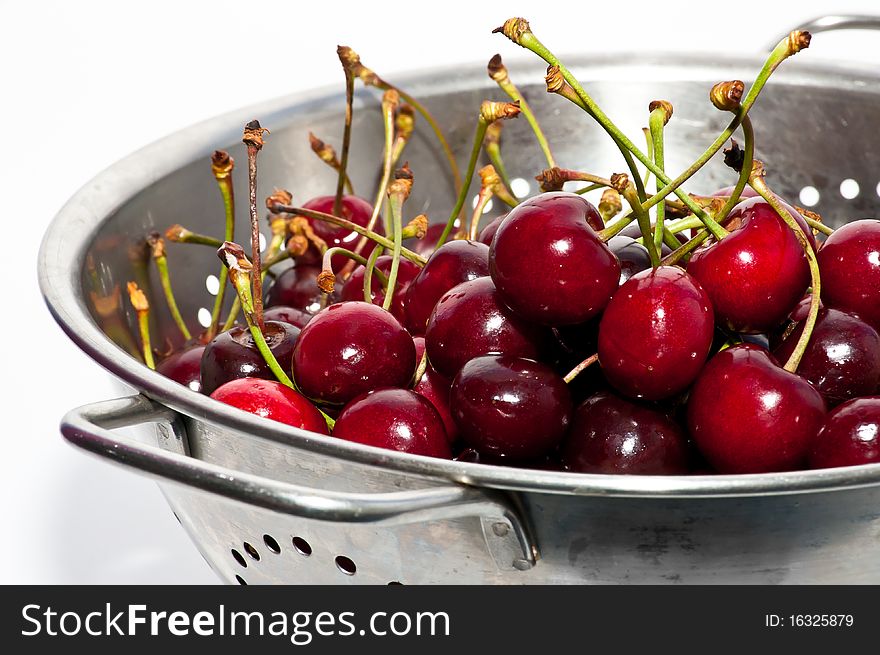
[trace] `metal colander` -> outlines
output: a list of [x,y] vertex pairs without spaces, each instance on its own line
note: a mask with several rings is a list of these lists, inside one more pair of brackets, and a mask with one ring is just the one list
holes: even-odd
[[[75,445],[158,478],[170,505],[210,565],[224,581],[242,583],[708,583],[880,582],[880,465],[781,474],[661,477],[570,474],[437,460],[366,447],[302,431],[247,414],[193,392],[145,368],[135,356],[134,322],[120,293],[128,279],[142,279],[155,309],[154,334],[175,335],[157,283],[143,251],[132,247],[146,232],[180,222],[198,232],[218,234],[223,208],[207,161],[212,149],[226,147],[241,163],[246,159],[239,140],[242,125],[254,116],[273,131],[260,160],[259,196],[264,197],[275,187],[289,188],[298,200],[333,189],[334,174],[317,161],[308,148],[306,133],[334,134],[341,123],[343,103],[340,94],[317,92],[307,97],[285,98],[211,120],[148,147],[101,173],[64,206],[45,237],[39,259],[41,289],[56,320],[79,347],[139,394],[75,409],[63,421],[62,434]],[[785,64],[775,75],[752,112],[759,157],[767,161],[770,185],[778,192],[817,211],[832,225],[878,214],[880,173],[880,74],[875,69],[813,65],[803,55]],[[570,59],[572,70],[629,135],[639,135],[649,101],[665,97],[676,107],[667,135],[667,167],[681,171],[721,130],[729,118],[709,105],[706,91],[719,79],[750,79],[761,67],[758,58],[595,57]],[[525,81],[541,81],[544,69],[533,61],[512,67],[562,163],[602,174],[623,170],[619,154],[603,132],[576,108]],[[456,152],[467,152],[480,100],[496,93],[481,66],[399,81],[434,111]],[[210,290],[218,262],[212,248],[168,244],[178,303],[194,329],[214,300]],[[431,136],[422,128],[406,151],[417,180],[407,211],[444,219],[452,204],[452,186]],[[356,96],[352,175],[360,190],[374,187],[383,142],[377,96],[365,91]],[[533,174],[542,168],[541,155],[522,120],[506,124],[504,153],[509,171],[534,192]],[[732,183],[733,173],[714,160],[687,187],[696,193]],[[849,19],[810,27],[874,26],[876,21]],[[146,443],[117,428],[147,424]],[[247,198],[244,166],[234,174],[239,200]],[[240,234],[248,233],[242,202]]]

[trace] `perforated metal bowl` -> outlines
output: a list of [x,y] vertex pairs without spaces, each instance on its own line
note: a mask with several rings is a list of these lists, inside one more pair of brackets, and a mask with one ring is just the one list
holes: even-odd
[[[240,126],[255,116],[273,131],[260,159],[260,196],[277,186],[291,189],[299,200],[332,188],[333,176],[308,152],[307,130],[333,135],[341,122],[342,100],[338,93],[317,92],[307,97],[284,98],[202,123],[130,156],[96,177],[62,209],[46,235],[40,255],[40,282],[49,308],[66,333],[96,361],[140,394],[76,409],[63,419],[62,434],[75,445],[158,478],[173,510],[211,566],[225,581],[245,583],[657,583],[880,582],[880,465],[781,474],[671,477],[583,475],[443,461],[379,450],[297,430],[235,410],[167,380],[131,357],[133,322],[118,294],[126,281],[151,272],[129,247],[149,230],[180,222],[200,232],[217,233],[222,207],[207,161],[212,149],[225,147],[241,161]],[[814,206],[832,225],[877,214],[880,171],[880,72],[854,66],[815,67],[803,54],[778,70],[753,112],[758,155],[768,163],[772,187],[793,200],[810,186],[819,194]],[[750,79],[762,63],[756,58],[595,57],[571,59],[572,68],[604,108],[628,133],[638,135],[649,100],[666,97],[676,106],[667,134],[667,165],[672,172],[683,168],[719,133],[728,118],[707,103],[708,88],[720,79]],[[542,79],[543,68],[533,62],[512,67],[544,125],[560,162],[604,174],[621,169],[619,155],[602,132],[575,108],[524,81]],[[479,102],[493,92],[482,66],[399,81],[434,110],[457,152],[466,152]],[[422,130],[407,151],[417,181],[409,207],[442,219],[451,206],[451,185],[434,143]],[[213,250],[169,245],[179,303],[195,329],[199,310],[212,305],[205,278],[218,267]],[[360,189],[372,187],[382,141],[377,99],[371,93],[358,93],[352,173]],[[523,121],[507,125],[505,155],[511,173],[528,181],[543,164]],[[688,187],[705,192],[731,182],[732,174],[714,161]],[[111,429],[153,423],[148,444]],[[843,180],[854,180],[860,190],[853,198],[840,195]],[[173,334],[169,317],[157,311],[158,330]],[[246,198],[241,166],[235,180],[239,198]],[[157,293],[158,281],[150,277],[147,293]]]

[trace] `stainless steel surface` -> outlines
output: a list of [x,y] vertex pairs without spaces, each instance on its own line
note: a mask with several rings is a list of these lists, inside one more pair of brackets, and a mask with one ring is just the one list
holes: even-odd
[[[816,33],[855,29],[874,30],[880,30],[880,16],[874,15],[862,15],[843,14],[839,15],[828,15],[819,17],[803,23],[796,29],[808,31],[814,34]],[[767,45],[770,48],[774,47],[779,40]],[[784,36],[780,34],[780,39]]]
[[[102,366],[181,416],[191,459],[172,458],[176,466],[199,461],[190,475],[179,475],[166,457],[151,459],[151,473],[189,486],[162,484],[172,507],[214,569],[226,580],[313,582],[494,583],[579,582],[880,582],[880,465],[833,470],[733,476],[601,476],[518,469],[443,461],[373,449],[275,424],[215,402],[151,372],[130,355],[132,318],[119,300],[119,285],[141,273],[128,247],[148,229],[180,222],[197,231],[215,233],[223,211],[206,158],[215,147],[227,147],[241,163],[240,126],[256,115],[272,132],[261,155],[260,196],[277,186],[290,189],[298,201],[332,190],[332,175],[309,153],[306,131],[333,135],[343,114],[340,94],[318,92],[307,98],[283,99],[208,121],[144,149],[103,172],[65,205],[45,237],[40,257],[41,287],[51,310],[66,333]],[[759,156],[768,161],[770,185],[794,200],[807,185],[819,191],[817,209],[832,225],[877,214],[880,161],[880,75],[872,69],[810,66],[802,53],[779,69],[752,112]],[[727,119],[706,101],[707,90],[718,79],[748,79],[761,67],[759,58],[723,60],[657,56],[652,58],[566,58],[606,111],[631,135],[638,135],[650,99],[668,98],[677,110],[667,132],[667,167],[682,170],[723,127]],[[248,474],[322,494],[383,494],[459,484],[474,489],[506,490],[536,540],[540,559],[529,571],[503,570],[495,562],[511,560],[490,547],[494,525],[467,517],[397,526],[354,525],[294,517],[278,510],[273,486],[248,487]],[[613,145],[580,111],[543,92],[541,66],[510,64],[542,122],[559,162],[600,173],[624,170]],[[482,69],[419,76],[399,83],[434,109],[457,153],[467,151],[479,100],[496,93]],[[440,221],[451,206],[451,183],[423,125],[406,155],[417,177],[410,207]],[[171,245],[169,251],[181,308],[190,320],[213,300],[205,289],[205,276],[218,268],[212,249]],[[355,112],[354,181],[362,190],[373,186],[382,138],[376,96],[361,92]],[[524,121],[507,125],[504,153],[511,175],[529,179],[543,164]],[[715,160],[687,188],[698,193],[732,182],[733,175]],[[227,468],[231,500],[197,489],[212,466]],[[838,191],[844,179],[856,180],[861,192],[851,200]],[[293,545],[293,537],[307,539],[313,555],[305,559]],[[239,199],[245,198],[246,181],[239,166],[235,179]],[[98,450],[111,456],[131,446],[120,441]],[[159,313],[157,328],[172,336],[169,318]],[[355,575],[343,573],[341,555],[356,563]],[[80,437],[97,431],[73,420]]]

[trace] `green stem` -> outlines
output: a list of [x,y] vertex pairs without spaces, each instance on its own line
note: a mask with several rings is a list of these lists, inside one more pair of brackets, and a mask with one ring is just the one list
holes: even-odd
[[[654,148],[653,136],[649,128],[642,128],[646,141],[646,153],[649,158],[656,162]],[[650,179],[651,173],[650,169],[646,169],[644,176],[644,184],[647,185]]]
[[641,234],[653,268],[657,268],[660,264],[659,249],[654,247],[652,237],[650,216],[647,211],[643,210],[639,202],[634,186],[630,182],[621,195],[627,200],[638,222]]
[[154,258],[158,271],[161,284],[170,312],[174,321],[186,341],[191,339],[191,334],[185,322],[182,317],[175,298],[171,284],[167,263],[167,257],[163,256],[155,257]]
[[[522,94],[509,77],[507,70],[501,62],[500,56],[496,55],[489,64],[490,76],[508,96],[513,102],[519,102],[520,109],[528,122],[545,157],[549,168],[555,168],[556,164],[545,135],[529,105]],[[493,74],[493,65],[496,67]]]
[[[270,272],[271,267],[290,258],[290,253],[286,250],[281,250],[270,255],[265,261],[261,275],[264,282],[266,277]],[[237,294],[227,317],[223,325],[220,329],[220,332],[225,332],[233,327],[241,310],[241,303]]]
[[[653,150],[653,160],[660,170],[665,171],[664,150],[664,127],[667,119],[666,112],[662,107],[658,107],[651,111],[649,119],[649,128]],[[656,208],[653,247],[656,251],[659,261],[659,255],[664,238],[665,203],[659,203]],[[658,191],[661,184],[658,179],[656,186]]]
[[402,245],[402,205],[405,198],[402,194],[391,192],[388,198],[389,213],[391,214],[394,238],[394,243],[391,268],[389,273],[387,286],[383,303],[383,309],[389,311],[395,294],[400,262]]
[[[484,145],[485,152],[496,171],[504,186],[514,200],[518,203],[518,199],[512,189],[512,184],[507,172],[501,155],[499,135],[494,138],[489,138],[488,133],[493,129],[490,125]],[[504,123],[500,122],[492,124],[499,128]]]
[[457,199],[455,206],[437,243],[435,250],[440,248],[445,242],[452,230],[455,222],[464,206],[466,199],[474,173],[479,153],[482,147],[483,141],[488,124],[481,114],[478,121],[470,157],[466,174]]
[[187,243],[208,246],[216,249],[222,246],[223,242],[213,237],[201,234],[195,233],[179,225],[174,225],[166,230],[165,237],[170,241],[180,243]]
[[[366,267],[369,261],[361,255],[350,250],[340,247],[331,247],[324,252],[323,259],[323,267],[329,270],[329,264],[336,255],[341,255],[355,262]],[[379,279],[383,286],[387,286],[388,282],[387,276],[380,270],[375,270],[374,273]]]
[[716,218],[720,223],[724,223],[730,212],[736,204],[740,201],[742,193],[748,183],[749,177],[752,167],[754,155],[754,133],[749,116],[744,116],[741,126],[744,134],[744,157],[741,170],[736,184],[731,194],[718,214]]
[[149,326],[149,312],[142,311],[138,311],[137,314],[139,330],[142,342],[144,362],[151,370],[155,370],[155,363],[152,350]]
[[[234,193],[230,175],[228,175],[217,179],[218,184],[223,200],[225,216],[225,226],[224,241],[234,241],[235,208],[234,203]],[[228,271],[226,267],[221,265],[218,277],[219,281],[219,289],[213,305],[209,329],[205,337],[206,341],[211,340],[217,333],[224,302],[228,278]]]
[[685,243],[681,245],[661,261],[661,265],[673,265],[686,257],[708,239],[711,234],[703,228],[701,231]]
[[802,214],[802,216],[808,225],[812,228],[827,236],[829,236],[834,233],[835,230],[829,227],[823,223],[814,219],[809,217]]
[[343,66],[345,77],[345,85],[346,101],[343,138],[336,190],[333,207],[333,213],[337,215],[341,215],[342,209],[342,198],[347,177],[347,167],[348,163],[352,128],[353,101],[354,83],[354,75],[348,66]]
[[[374,273],[380,272],[376,267],[376,262],[378,258],[384,250],[381,246],[376,246],[371,252],[366,263],[363,289],[365,302],[372,303],[372,278]],[[385,288],[387,288],[388,283],[386,278],[385,284]]]
[[597,189],[604,188],[605,185],[601,184],[591,184],[587,186],[574,191],[575,194],[584,194]]

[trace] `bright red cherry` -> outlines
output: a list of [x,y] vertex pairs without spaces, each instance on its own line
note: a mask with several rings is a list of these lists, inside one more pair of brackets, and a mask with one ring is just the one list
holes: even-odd
[[[458,429],[451,415],[449,404],[449,399],[451,380],[442,375],[428,362],[425,370],[417,384],[413,387],[413,391],[427,399],[434,407],[443,422],[450,445],[456,441],[458,434]],[[416,349],[416,361],[420,362],[425,350],[425,337],[413,337]]]
[[688,473],[688,449],[687,440],[681,428],[666,414],[607,392],[600,392],[589,398],[577,407],[562,450],[563,462],[570,471],[588,473],[666,475]]
[[163,359],[156,367],[157,372],[197,392],[202,391],[201,378],[201,360],[205,349],[205,345],[195,345],[176,352]]
[[491,278],[483,277],[459,285],[447,292],[439,301],[429,321],[425,337],[426,347],[429,359],[437,371],[451,379],[469,361],[476,357],[489,354],[503,354],[534,359],[549,351],[551,335],[548,329],[528,322],[512,312],[500,299]]
[[[401,259],[399,264],[396,290],[389,310],[400,322],[404,321],[404,300],[408,287],[421,270],[417,265],[406,259]],[[342,287],[340,297],[341,301],[364,301],[364,283],[366,270],[364,266],[357,266]],[[371,283],[371,295],[373,304],[382,306],[385,295],[378,277],[374,274]],[[390,272],[393,260],[391,256],[384,255],[377,258],[376,263],[376,268],[387,276]]]
[[316,313],[322,308],[323,294],[317,284],[317,278],[321,271],[320,266],[306,266],[301,265],[288,268],[281,272],[269,288],[265,307],[284,306],[291,307],[312,314]]
[[809,468],[827,468],[875,463],[880,463],[880,395],[849,400],[829,413],[821,430],[813,443],[809,456]]
[[528,359],[505,355],[479,357],[466,363],[453,381],[451,395],[452,413],[464,442],[482,454],[499,456],[515,460],[534,459],[547,454],[559,444],[568,428],[572,406],[568,388],[562,379],[544,364]]
[[497,217],[483,227],[481,231],[479,232],[477,240],[485,245],[490,246],[495,235],[503,220],[508,216],[507,212]]
[[565,325],[583,323],[603,310],[618,285],[621,270],[618,260],[589,224],[591,218],[600,216],[592,204],[577,194],[551,191],[525,201],[510,211],[498,229],[490,247],[489,262],[491,275],[501,297],[516,313],[531,321],[547,325]]
[[292,363],[294,378],[304,394],[319,403],[344,404],[360,394],[381,387],[404,387],[408,385],[416,368],[415,347],[411,337],[391,314],[380,307],[363,302],[350,301],[332,305],[318,313],[301,332],[293,352]]
[[422,270],[410,284],[406,294],[405,303],[406,326],[413,335],[423,335],[429,318],[441,296],[460,283],[489,275],[488,256],[489,248],[483,244],[466,240],[454,240],[444,244],[432,255]]
[[686,389],[696,378],[703,366],[712,344],[714,329],[713,312],[708,296],[694,279],[679,267],[665,266],[638,273],[620,287],[611,300],[600,321],[598,345],[599,361],[609,383],[624,395],[649,400],[658,400],[670,397]]
[[799,469],[806,464],[808,452],[825,419],[825,403],[820,393],[806,380],[784,370],[766,350],[752,344],[740,344],[721,351],[709,361],[691,391],[686,408],[688,429],[700,452],[719,473],[759,473]]
[[[234,327],[230,330],[219,334],[205,346],[200,365],[200,373],[203,393],[211,394],[218,388],[231,380],[248,377],[274,380],[275,376],[257,348],[249,329],[244,327]],[[293,352],[300,330],[289,323],[266,321],[263,332],[266,342],[282,369],[289,370]]]
[[[323,221],[307,218],[315,234],[326,242],[328,248],[337,247],[352,249],[360,239],[360,235],[345,228],[332,225]],[[344,195],[342,199],[342,218],[363,227],[368,224],[373,211],[372,205],[367,201],[356,196]],[[302,205],[303,208],[328,214],[333,214],[335,195],[315,197]],[[337,255],[332,258],[332,266],[334,271],[339,271],[349,260],[343,255]],[[366,258],[373,249],[374,244],[371,240],[367,242],[361,253]],[[379,234],[384,234],[381,218],[374,225],[373,231]]]
[[311,319],[314,315],[305,311],[284,305],[275,305],[264,310],[264,320],[269,321],[276,321],[288,323],[300,329],[304,327]]
[[414,454],[448,459],[452,457],[442,420],[429,401],[418,394],[406,389],[385,388],[372,391],[357,397],[347,404],[336,421],[332,436],[352,442]]
[[[825,398],[830,407],[855,397],[870,395],[880,389],[880,336],[875,329],[855,315],[833,309],[822,308],[820,312],[805,353],[798,366],[797,373],[815,385]],[[803,322],[774,351],[775,357],[781,362],[787,361],[803,331]]]
[[818,253],[823,302],[831,307],[854,312],[880,330],[880,219],[865,219],[846,224],[829,236]]
[[[805,254],[796,236],[770,205],[760,198],[753,198],[740,202],[730,214],[730,221],[726,224],[731,233],[719,242],[713,242],[695,251],[687,267],[690,274],[695,277],[711,299],[719,325],[735,332],[769,332],[784,320],[802,297],[810,282],[810,274]],[[794,209],[784,205],[795,219],[804,220]],[[811,240],[812,232],[807,228]]]
[[257,378],[241,378],[226,383],[212,392],[211,398],[251,413],[302,429],[323,434],[329,434],[325,420],[318,410],[303,396],[292,389],[277,381]]

